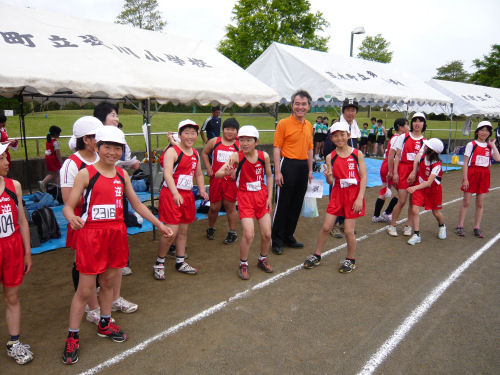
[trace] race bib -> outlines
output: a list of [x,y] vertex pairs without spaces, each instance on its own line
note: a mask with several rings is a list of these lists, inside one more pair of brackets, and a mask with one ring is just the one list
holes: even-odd
[[412,161],[414,161],[416,156],[416,153],[408,153],[406,154],[407,160]]
[[476,158],[475,162],[476,166],[484,167],[488,167],[489,165],[490,159],[487,157],[486,156],[478,155]]
[[221,163],[226,163],[229,159],[231,155],[234,152],[230,151],[218,151],[217,154],[217,161]]
[[111,220],[116,218],[116,209],[115,205],[94,205],[92,208],[92,220]]
[[247,189],[247,191],[260,191],[261,189],[261,183],[260,181],[256,181],[254,182],[248,182],[246,183]]
[[176,189],[187,190],[192,190],[193,186],[193,177],[189,175],[179,175],[178,181],[176,187],[178,188]]
[[14,233],[14,224],[13,217],[11,212],[6,213],[0,214],[0,238],[3,238],[8,237]]
[[50,156],[52,154],[51,150],[46,150],[45,153],[46,156]]
[[345,188],[350,186],[353,185],[357,185],[357,180],[352,178],[347,178],[349,179],[340,179],[340,186],[341,188]]

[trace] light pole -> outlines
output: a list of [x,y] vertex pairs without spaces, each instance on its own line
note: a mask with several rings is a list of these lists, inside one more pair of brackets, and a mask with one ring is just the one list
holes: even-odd
[[357,27],[353,30],[351,31],[351,35],[350,52],[350,57],[352,57],[353,53],[353,39],[355,34],[364,34],[365,32],[365,31],[364,27],[360,26],[362,27]]

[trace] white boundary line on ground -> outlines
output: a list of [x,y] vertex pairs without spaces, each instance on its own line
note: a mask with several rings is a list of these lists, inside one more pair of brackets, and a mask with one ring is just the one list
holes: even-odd
[[393,333],[372,356],[365,365],[358,375],[372,375],[381,363],[382,364],[388,356],[398,345],[405,337],[413,327],[427,312],[436,301],[447,289],[456,279],[485,252],[500,238],[500,232],[495,237],[490,240],[482,247],[478,250],[456,269],[451,273],[449,277],[432,290],[430,294],[422,301]]
[[[188,326],[193,324],[216,313],[224,308],[229,304],[245,297],[253,291],[259,290],[270,285],[279,280],[303,268],[302,263],[261,282],[246,290],[238,293],[219,303],[210,307],[191,317],[169,328],[125,351],[79,374],[80,375],[93,375],[103,370],[120,362],[128,357],[145,349],[152,343],[165,338]],[[386,230],[388,226],[386,226],[357,238],[356,241],[359,242]],[[322,257],[330,255],[347,246],[344,242],[343,244],[322,253]],[[462,200],[462,197],[443,203],[443,207]],[[400,224],[408,220],[406,218],[398,220],[397,224]],[[500,189],[500,187],[490,188],[490,191]],[[423,211],[419,213],[421,215],[430,211]]]

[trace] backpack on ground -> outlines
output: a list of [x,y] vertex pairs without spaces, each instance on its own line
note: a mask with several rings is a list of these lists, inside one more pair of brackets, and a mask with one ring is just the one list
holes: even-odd
[[31,248],[39,247],[41,244],[37,225],[32,221],[29,213],[23,201],[23,203],[24,213],[29,225],[30,239],[30,244]]
[[42,243],[50,239],[59,238],[61,237],[60,229],[58,224],[56,220],[54,212],[48,207],[42,207],[32,213],[32,221],[37,225],[40,241]]
[[50,183],[48,183],[46,188],[46,192],[50,194],[55,200],[59,202],[59,204],[63,204],[62,194],[60,186],[56,184]]

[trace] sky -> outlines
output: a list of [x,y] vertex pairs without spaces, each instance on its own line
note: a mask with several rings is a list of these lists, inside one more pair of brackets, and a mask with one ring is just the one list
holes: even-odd
[[[436,73],[437,68],[454,60],[462,60],[466,71],[473,72],[472,60],[490,53],[492,44],[500,43],[500,0],[384,0],[380,1],[368,0],[349,1],[327,0],[310,0],[312,12],[320,11],[331,25],[320,35],[331,37],[328,46],[330,52],[345,56],[349,55],[351,30],[359,26],[363,26],[367,34],[354,36],[354,57],[358,53],[357,49],[365,36],[374,36],[379,33],[390,43],[389,50],[394,52],[392,62],[397,70],[403,70],[424,80],[432,78]],[[167,22],[164,32],[202,40],[215,48],[225,34],[225,27],[231,23],[232,10],[236,0],[219,0],[210,2],[205,0],[158,0],[159,8]],[[0,2],[113,23],[122,9],[124,0],[0,0]]]

